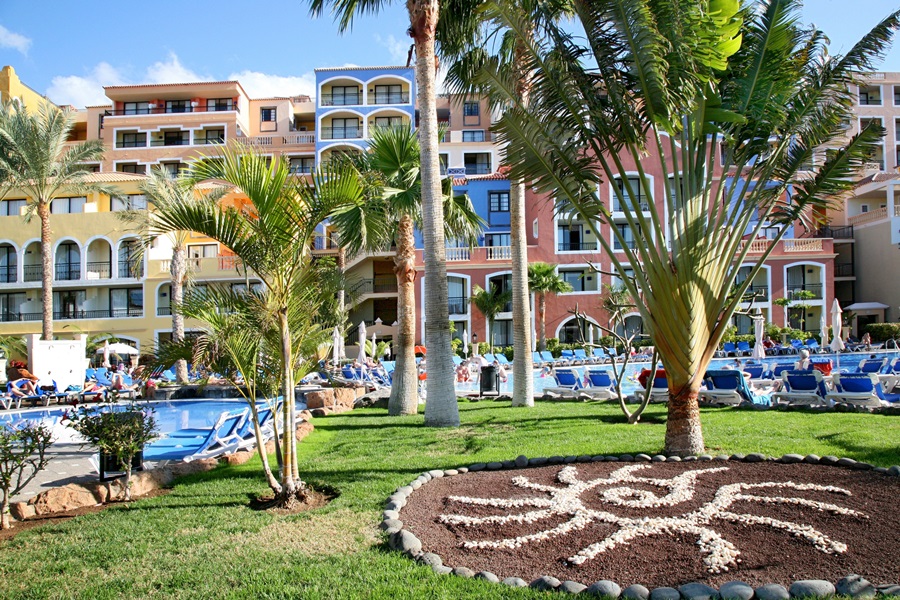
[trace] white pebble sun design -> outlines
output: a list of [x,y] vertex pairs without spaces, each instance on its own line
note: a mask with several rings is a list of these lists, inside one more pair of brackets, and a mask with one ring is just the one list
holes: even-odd
[[[594,521],[615,524],[619,528],[604,539],[582,549],[567,560],[574,565],[580,565],[606,551],[645,536],[681,533],[694,536],[709,573],[721,573],[736,565],[740,551],[710,526],[716,519],[747,525],[762,525],[781,530],[808,541],[824,554],[845,553],[847,546],[808,525],[750,514],[743,514],[730,510],[734,502],[745,501],[798,506],[835,514],[867,518],[865,514],[833,504],[798,497],[762,496],[746,492],[767,489],[825,492],[848,496],[852,494],[844,488],[806,483],[783,482],[737,483],[721,486],[710,501],[683,515],[667,517],[626,517],[586,507],[581,500],[583,494],[598,487],[611,486],[599,491],[600,500],[608,505],[651,509],[656,507],[673,506],[690,500],[695,496],[694,481],[705,474],[727,471],[727,467],[691,470],[668,479],[636,476],[636,472],[646,469],[651,465],[630,465],[616,470],[608,476],[586,481],[579,480],[577,468],[563,467],[556,476],[560,486],[538,484],[522,476],[511,479],[515,486],[544,493],[550,496],[507,499],[451,496],[447,500],[464,505],[509,508],[531,507],[535,509],[522,513],[476,517],[459,514],[440,515],[439,519],[443,524],[471,527],[488,524],[533,523],[556,516],[568,516],[561,524],[528,535],[498,540],[469,540],[462,543],[465,548],[516,548],[582,529]],[[668,491],[661,496],[647,490],[629,487],[629,483],[660,487]]]

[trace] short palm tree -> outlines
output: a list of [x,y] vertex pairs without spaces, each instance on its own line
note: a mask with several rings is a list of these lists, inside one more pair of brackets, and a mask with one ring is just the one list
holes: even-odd
[[572,292],[572,286],[561,278],[556,270],[556,266],[547,263],[535,262],[528,265],[528,279],[529,289],[537,295],[538,313],[538,350],[542,351],[546,350],[546,330],[545,326],[546,308],[546,294],[550,293],[557,294]]
[[47,101],[40,105],[33,113],[16,102],[5,103],[0,109],[0,145],[4,150],[0,155],[0,199],[6,198],[14,190],[25,195],[27,199],[26,223],[37,214],[41,223],[42,293],[42,339],[53,340],[53,291],[54,263],[52,251],[52,233],[50,225],[50,204],[56,197],[101,192],[111,196],[117,193],[116,187],[89,181],[89,174],[83,164],[102,159],[104,148],[102,140],[93,140],[67,145],[74,123],[74,111],[67,108],[60,108]]
[[492,286],[489,291],[477,286],[474,286],[470,302],[483,314],[487,321],[488,329],[488,340],[491,354],[494,350],[494,324],[497,314],[509,310],[507,305],[511,302],[512,296],[511,290],[502,291],[498,286]]
[[[738,0],[607,0],[580,5],[574,15],[585,36],[578,38],[544,18],[548,34],[538,43],[528,45],[523,68],[532,74],[532,93],[527,106],[518,101],[516,86],[505,80],[492,81],[493,90],[512,104],[497,128],[517,160],[512,166],[512,175],[524,177],[559,200],[558,210],[571,211],[591,227],[632,296],[643,295],[637,308],[666,368],[670,392],[665,452],[682,455],[700,453],[704,447],[697,398],[704,372],[748,286],[776,244],[797,220],[804,222],[853,186],[853,176],[884,132],[874,124],[847,140],[841,121],[850,117],[851,87],[857,73],[871,70],[897,28],[900,14],[889,15],[844,56],[829,55],[823,33],[798,23],[799,0],[766,0],[743,8]],[[646,168],[655,163],[672,183],[663,187],[666,210],[645,214],[634,185],[625,178],[613,189],[631,231],[643,232],[641,243],[631,246],[599,195],[600,184],[635,170],[641,188],[651,189]],[[730,292],[739,267],[746,264],[751,244],[741,244],[746,231],[755,237],[768,223],[783,226],[735,295]],[[518,15],[500,6],[497,17],[511,24],[518,23]],[[815,148],[835,148],[810,169]]]
[[[369,182],[369,190],[366,195],[339,208],[331,218],[344,247],[352,254],[361,249],[382,249],[395,243],[394,268],[398,286],[398,337],[394,346],[396,366],[392,379],[389,414],[414,414],[418,411],[417,376],[414,352],[416,321],[415,292],[414,286],[416,277],[414,227],[422,227],[422,196],[419,143],[417,133],[408,127],[375,129],[368,151],[352,163],[360,170],[361,180]],[[483,227],[483,221],[475,211],[466,195],[453,195],[449,178],[444,183],[443,219],[446,237],[460,239],[474,246]]]
[[264,284],[267,290],[267,305],[279,333],[279,351],[282,367],[283,421],[285,425],[281,447],[283,469],[278,503],[289,507],[306,496],[307,488],[300,477],[296,448],[295,427],[295,352],[289,317],[292,294],[311,262],[310,247],[318,225],[328,218],[336,207],[363,193],[354,170],[348,169],[341,172],[317,172],[310,183],[290,176],[288,165],[282,161],[273,161],[269,166],[266,159],[237,145],[226,149],[222,158],[199,159],[192,167],[185,180],[189,186],[204,181],[221,182],[238,190],[247,200],[226,203],[215,197],[191,198],[180,196],[157,200],[149,237],[177,231],[193,231],[207,236],[233,251],[240,259]]

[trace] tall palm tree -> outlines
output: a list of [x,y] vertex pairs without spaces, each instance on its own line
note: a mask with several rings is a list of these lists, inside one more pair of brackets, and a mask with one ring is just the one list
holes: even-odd
[[558,294],[571,292],[573,288],[570,284],[562,279],[556,271],[556,266],[546,263],[536,262],[528,265],[528,279],[529,289],[537,295],[539,331],[538,336],[538,349],[542,351],[546,350],[546,332],[545,328],[546,306],[546,293]]
[[[704,446],[697,399],[703,373],[750,282],[792,223],[809,223],[809,216],[850,189],[854,175],[884,131],[874,123],[848,141],[841,122],[850,116],[850,90],[856,73],[868,71],[887,46],[900,17],[890,14],[844,56],[828,55],[825,35],[798,22],[799,0],[768,0],[742,10],[738,0],[700,0],[689,3],[666,0],[606,0],[577,6],[576,23],[586,34],[576,38],[557,24],[547,24],[547,38],[529,46],[523,68],[532,74],[532,93],[527,107],[518,101],[516,86],[498,79],[491,85],[513,105],[497,127],[512,154],[521,159],[512,166],[513,175],[533,180],[538,190],[555,194],[561,209],[575,212],[594,232],[632,296],[645,298],[637,307],[665,366],[670,390],[665,451],[681,455],[701,452]],[[643,213],[641,196],[627,179],[613,189],[631,230],[643,232],[642,242],[632,249],[599,196],[599,184],[636,170],[641,188],[651,189],[645,167],[655,162],[673,183],[664,187],[665,211]],[[751,245],[740,243],[747,230],[754,236],[769,223],[784,226],[734,295],[730,291],[739,266],[745,264]],[[809,170],[814,148],[837,148]],[[500,6],[498,17],[514,25],[518,15]]]
[[307,488],[299,474],[295,434],[295,349],[289,318],[292,294],[311,262],[310,248],[318,225],[328,218],[336,207],[363,193],[355,171],[349,169],[327,173],[320,171],[313,176],[311,183],[290,176],[288,165],[283,161],[274,161],[268,166],[265,157],[246,151],[238,145],[226,149],[222,158],[202,158],[192,166],[185,180],[190,185],[205,181],[217,181],[238,189],[247,199],[246,203],[226,204],[213,197],[190,198],[181,196],[157,200],[154,218],[148,235],[155,236],[182,230],[193,231],[210,237],[231,250],[264,284],[267,290],[267,305],[279,334],[279,350],[282,366],[283,421],[281,491],[277,500],[281,506],[290,506],[306,497]]
[[[455,370],[452,360],[451,336],[449,322],[448,292],[442,194],[441,193],[435,82],[437,66],[435,51],[435,33],[439,18],[440,0],[406,0],[410,20],[409,35],[413,38],[416,58],[417,103],[420,117],[418,125],[421,152],[423,235],[424,240],[425,268],[430,282],[425,292],[425,339],[429,354],[429,395],[425,411],[425,424],[431,427],[459,426],[459,414],[455,391]],[[330,6],[336,16],[341,32],[349,29],[357,13],[377,13],[379,9],[389,4],[391,0],[309,0],[312,12],[318,15]]]
[[29,111],[16,102],[4,103],[0,109],[0,136],[5,151],[0,154],[0,199],[5,198],[14,190],[25,195],[28,201],[25,219],[27,223],[37,214],[41,223],[42,291],[42,339],[53,340],[53,274],[52,233],[50,225],[50,207],[52,200],[60,196],[100,192],[111,196],[118,193],[115,187],[90,181],[84,163],[102,160],[104,149],[102,140],[93,140],[67,145],[74,123],[74,110],[58,107],[48,101],[40,105],[36,112]]
[[494,324],[497,314],[508,310],[507,306],[510,302],[512,298],[512,290],[501,291],[499,287],[493,285],[488,291],[477,285],[473,288],[472,295],[470,301],[486,318],[488,327],[488,340],[491,354],[494,350]]
[[[371,183],[370,192],[358,202],[351,202],[337,210],[331,219],[344,245],[351,254],[364,247],[371,250],[388,247],[392,241],[396,244],[394,266],[398,287],[398,338],[394,346],[396,362],[388,408],[391,415],[414,414],[418,411],[417,376],[414,352],[416,320],[415,293],[415,251],[414,228],[422,226],[422,197],[419,142],[416,132],[409,128],[376,128],[368,151],[355,162],[361,171],[361,178]],[[484,222],[474,210],[468,197],[453,195],[450,179],[444,182],[443,203],[445,234],[448,238],[462,239],[471,245],[475,244]],[[429,277],[428,287],[433,283]]]

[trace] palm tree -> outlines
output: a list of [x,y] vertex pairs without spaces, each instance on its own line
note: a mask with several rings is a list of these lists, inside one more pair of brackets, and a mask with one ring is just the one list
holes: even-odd
[[[515,106],[506,112],[497,129],[518,161],[512,165],[513,176],[525,177],[558,199],[558,209],[572,212],[591,227],[632,296],[645,298],[637,307],[666,368],[670,391],[665,452],[684,456],[704,450],[697,398],[702,376],[732,316],[756,273],[792,223],[809,223],[809,215],[850,189],[853,176],[884,131],[874,123],[848,141],[841,122],[850,116],[850,85],[885,50],[900,17],[894,12],[844,56],[828,55],[824,34],[797,22],[798,0],[769,0],[743,11],[738,0],[683,2],[648,0],[607,0],[580,5],[575,17],[585,36],[577,37],[544,19],[548,34],[540,43],[528,45],[522,68],[532,74],[532,93],[527,107],[518,100],[516,86],[505,80],[492,81],[492,89]],[[629,170],[638,172],[638,186],[650,190],[646,167],[657,162],[672,184],[663,186],[666,210],[644,214],[636,187],[626,179],[613,189],[631,230],[643,232],[643,242],[632,248],[599,195],[599,185]],[[750,245],[740,243],[747,230],[754,236],[769,223],[783,226],[735,295],[729,292],[740,265],[745,265]],[[815,148],[837,148],[809,170]],[[517,15],[501,5],[496,14],[506,23],[516,24]]]
[[[415,292],[414,286],[416,277],[414,228],[422,225],[422,197],[419,142],[415,131],[408,128],[380,128],[375,131],[368,151],[355,162],[360,170],[362,179],[371,182],[370,192],[358,202],[351,202],[337,210],[331,221],[348,251],[355,254],[361,247],[373,250],[396,244],[394,266],[398,287],[398,316],[399,334],[395,345],[396,367],[393,376],[388,408],[391,415],[414,414],[418,411],[417,376],[414,352],[416,321]],[[443,220],[447,237],[461,239],[474,246],[483,225],[467,196],[453,196],[450,179],[444,181]],[[428,287],[433,283],[429,277]]]
[[0,138],[5,151],[0,153],[0,199],[6,198],[12,190],[24,193],[28,201],[25,219],[27,223],[37,214],[41,223],[42,289],[42,339],[53,340],[53,275],[52,232],[50,226],[50,205],[54,198],[66,195],[100,192],[111,196],[117,193],[116,188],[89,180],[89,173],[84,168],[84,163],[102,160],[104,148],[102,140],[92,140],[70,145],[66,145],[74,126],[74,111],[67,108],[60,108],[47,101],[39,106],[37,112],[28,112],[17,102],[4,103],[0,110]]
[[281,506],[290,506],[306,497],[307,487],[300,478],[296,447],[294,344],[289,318],[291,303],[296,286],[311,263],[310,248],[317,226],[330,216],[336,206],[346,202],[362,193],[355,171],[349,169],[327,173],[321,171],[314,175],[311,183],[290,176],[287,163],[275,160],[268,166],[265,157],[244,151],[239,145],[225,150],[223,158],[203,158],[193,165],[185,180],[190,185],[205,181],[219,181],[240,190],[246,198],[246,203],[225,204],[214,197],[191,198],[184,196],[158,199],[148,236],[156,236],[176,231],[193,231],[210,237],[235,253],[247,269],[252,270],[267,288],[267,305],[279,335],[279,353],[282,366],[283,422],[281,490],[277,500]]
[[492,286],[490,290],[486,290],[477,285],[474,286],[472,296],[470,302],[486,317],[488,328],[488,342],[490,346],[490,351],[493,355],[494,347],[493,326],[497,314],[509,310],[507,306],[510,302],[512,298],[512,290],[501,291],[500,286]]
[[542,351],[546,350],[546,332],[545,327],[546,305],[546,293],[560,294],[571,292],[574,288],[560,277],[556,270],[556,266],[545,263],[537,262],[528,265],[528,279],[529,289],[537,295],[539,331],[538,336],[538,349]]
[[[449,328],[448,292],[443,211],[438,150],[438,134],[435,81],[437,66],[435,50],[435,34],[440,12],[440,0],[406,0],[410,21],[408,33],[413,38],[416,58],[417,103],[420,117],[418,125],[421,153],[422,203],[425,268],[430,282],[424,294],[425,304],[425,340],[429,353],[428,369],[429,396],[425,411],[425,424],[432,427],[459,426],[459,414],[455,391],[455,370],[452,360],[451,335]],[[375,13],[381,8],[389,4],[391,0],[309,0],[312,12],[317,15],[322,13],[326,6],[330,6],[335,14],[341,31],[349,29],[357,13]]]

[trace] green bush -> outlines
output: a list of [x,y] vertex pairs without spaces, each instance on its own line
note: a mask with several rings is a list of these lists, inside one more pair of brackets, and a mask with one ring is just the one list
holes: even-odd
[[869,334],[873,342],[883,342],[894,339],[900,338],[900,323],[872,323],[865,326],[863,332]]

